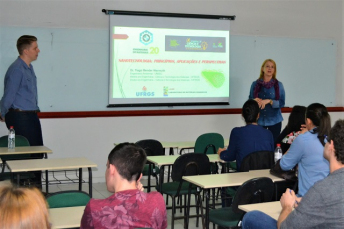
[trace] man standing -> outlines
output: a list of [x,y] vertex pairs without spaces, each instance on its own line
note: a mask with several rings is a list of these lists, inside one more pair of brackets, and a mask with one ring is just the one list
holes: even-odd
[[135,144],[127,143],[123,143],[116,146],[110,153],[106,164],[107,168],[105,174],[107,190],[115,194],[105,199],[91,199],[85,209],[81,222],[81,228],[95,228],[99,229],[114,228],[128,228],[126,229],[141,228],[166,229],[167,225],[166,207],[162,195],[157,192],[144,193],[140,182],[143,168],[146,162],[146,155],[143,149]]
[[[1,120],[6,122],[6,125],[8,129],[13,126],[17,135],[21,135],[27,138],[31,146],[43,145],[43,141],[40,121],[37,114],[39,112],[37,92],[37,79],[31,62],[36,60],[40,51],[38,47],[36,36],[24,35],[17,40],[17,48],[20,56],[11,64],[6,73],[4,81],[4,94],[1,100]],[[40,176],[37,172],[36,177],[37,177],[36,182],[40,183]],[[36,158],[39,155],[35,155]]]
[[338,120],[330,131],[330,135],[326,138],[324,152],[324,157],[329,161],[330,167],[330,174],[322,180],[314,184],[302,198],[297,197],[293,191],[288,189],[282,196],[280,202],[281,202],[282,210],[277,221],[263,213],[258,211],[254,211],[247,213],[244,217],[242,224],[242,229],[265,228],[263,229],[278,228],[344,228],[344,194],[343,196],[344,185],[344,120]]

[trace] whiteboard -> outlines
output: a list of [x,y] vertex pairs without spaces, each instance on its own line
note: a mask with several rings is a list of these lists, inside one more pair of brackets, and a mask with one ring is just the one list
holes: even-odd
[[[8,66],[18,57],[15,45],[18,37],[24,34],[29,34],[37,36],[40,53],[37,61],[32,63],[38,79],[39,106],[42,112],[61,111],[91,111],[157,109],[164,109],[168,107],[122,108],[107,108],[108,103],[109,63],[109,37],[107,29],[61,29],[55,28],[1,27],[0,46],[0,74],[2,82]],[[223,108],[241,108],[243,103],[248,99],[251,83],[258,78],[262,62],[268,58],[275,59],[277,66],[277,79],[283,83],[286,93],[286,106],[302,105],[306,106],[314,102],[318,102],[328,106],[334,106],[336,94],[335,88],[336,76],[336,55],[337,43],[331,39],[311,39],[276,37],[262,37],[231,35],[230,106],[204,107],[175,107],[171,109]],[[3,95],[3,83],[0,83],[0,94]]]

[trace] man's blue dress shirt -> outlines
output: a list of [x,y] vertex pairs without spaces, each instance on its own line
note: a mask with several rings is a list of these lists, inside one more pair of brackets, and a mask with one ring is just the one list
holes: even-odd
[[14,61],[8,69],[5,76],[4,83],[4,94],[1,100],[1,114],[3,118],[10,108],[18,109],[23,110],[39,110],[38,104],[37,89],[37,79],[32,65],[28,66],[19,56],[16,61]]

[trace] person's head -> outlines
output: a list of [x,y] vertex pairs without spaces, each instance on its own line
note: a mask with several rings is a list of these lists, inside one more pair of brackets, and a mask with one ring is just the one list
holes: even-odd
[[242,115],[246,123],[246,124],[253,123],[257,122],[257,121],[259,117],[259,113],[260,111],[258,103],[254,100],[249,100],[245,102],[242,109]]
[[263,63],[261,67],[260,75],[259,79],[264,79],[264,75],[268,76],[269,78],[270,76],[274,79],[276,79],[277,69],[277,67],[275,61],[271,59],[266,59]]
[[305,106],[301,106],[295,105],[297,106],[294,106],[289,116],[288,121],[287,127],[289,132],[298,131],[300,130],[302,124],[305,124],[305,118],[306,108]]
[[38,47],[37,40],[38,39],[34,36],[28,35],[24,35],[17,39],[17,49],[20,56],[27,58],[31,62],[37,59],[38,55],[38,54],[40,51]]
[[47,204],[41,192],[36,188],[16,188],[9,184],[0,186],[0,224],[2,229],[33,229],[38,228],[47,229],[51,228],[49,221],[49,217],[48,213]]
[[[139,146],[135,144],[131,143],[121,143],[116,146],[110,153],[108,157],[107,167],[106,174],[106,181],[109,190],[113,184],[112,185],[110,177],[111,173],[115,169],[117,171],[121,178],[129,182],[136,182],[141,176],[144,166],[146,162],[146,154],[144,150]],[[110,190],[113,191],[115,190]]]
[[309,105],[306,110],[306,126],[308,130],[310,130],[314,127],[316,127],[314,133],[317,133],[320,141],[324,146],[325,144],[324,140],[325,136],[328,136],[331,128],[331,121],[330,116],[325,106],[319,103],[314,103],[310,105]]
[[329,136],[327,138],[327,143],[325,144],[324,153],[324,157],[328,160],[330,161],[331,156],[335,157],[336,161],[343,165],[344,165],[344,121],[343,119],[341,120],[337,120],[334,126],[331,128]]

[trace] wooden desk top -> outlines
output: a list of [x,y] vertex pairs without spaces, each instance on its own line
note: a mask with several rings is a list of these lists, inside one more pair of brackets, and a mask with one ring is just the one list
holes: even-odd
[[240,172],[220,174],[203,175],[193,176],[184,176],[183,179],[200,187],[206,189],[212,188],[227,187],[238,186],[242,185],[245,181],[255,178],[260,177],[267,177],[271,178],[274,182],[279,181],[283,181],[284,179],[271,175],[268,169],[266,170],[256,170],[248,172]]
[[261,211],[270,216],[276,220],[278,220],[278,218],[282,209],[281,205],[279,201],[273,201],[275,202],[260,203],[256,204],[240,205],[239,204],[238,208],[246,212],[251,212],[249,211],[257,210]]
[[5,155],[22,154],[28,154],[45,153],[52,153],[52,150],[45,146],[25,146],[21,147],[16,147],[13,149],[9,149],[6,147],[0,147],[0,155]]
[[64,158],[42,159],[19,160],[8,161],[6,162],[11,172],[20,172],[31,171],[50,170],[54,170],[75,169],[82,168],[97,167],[97,164],[84,157],[79,157],[81,158]]
[[195,141],[183,141],[177,142],[179,141],[172,142],[166,141],[162,141],[161,143],[164,149],[165,148],[194,148],[195,144]]
[[[194,148],[195,145],[195,141],[171,141],[173,142],[166,141],[162,141],[161,143],[164,148]],[[224,145],[225,147],[228,146],[229,142],[229,140],[228,138],[224,140]]]
[[77,207],[57,208],[49,209],[50,219],[50,220],[52,224],[52,228],[79,228],[80,226],[82,216],[84,212],[85,206],[79,206],[81,207]]
[[[152,163],[159,166],[166,165],[172,165],[175,161],[180,155],[165,155],[163,156],[147,156],[147,160]],[[217,154],[209,154],[207,155],[208,157],[210,162],[225,162],[221,160]]]

